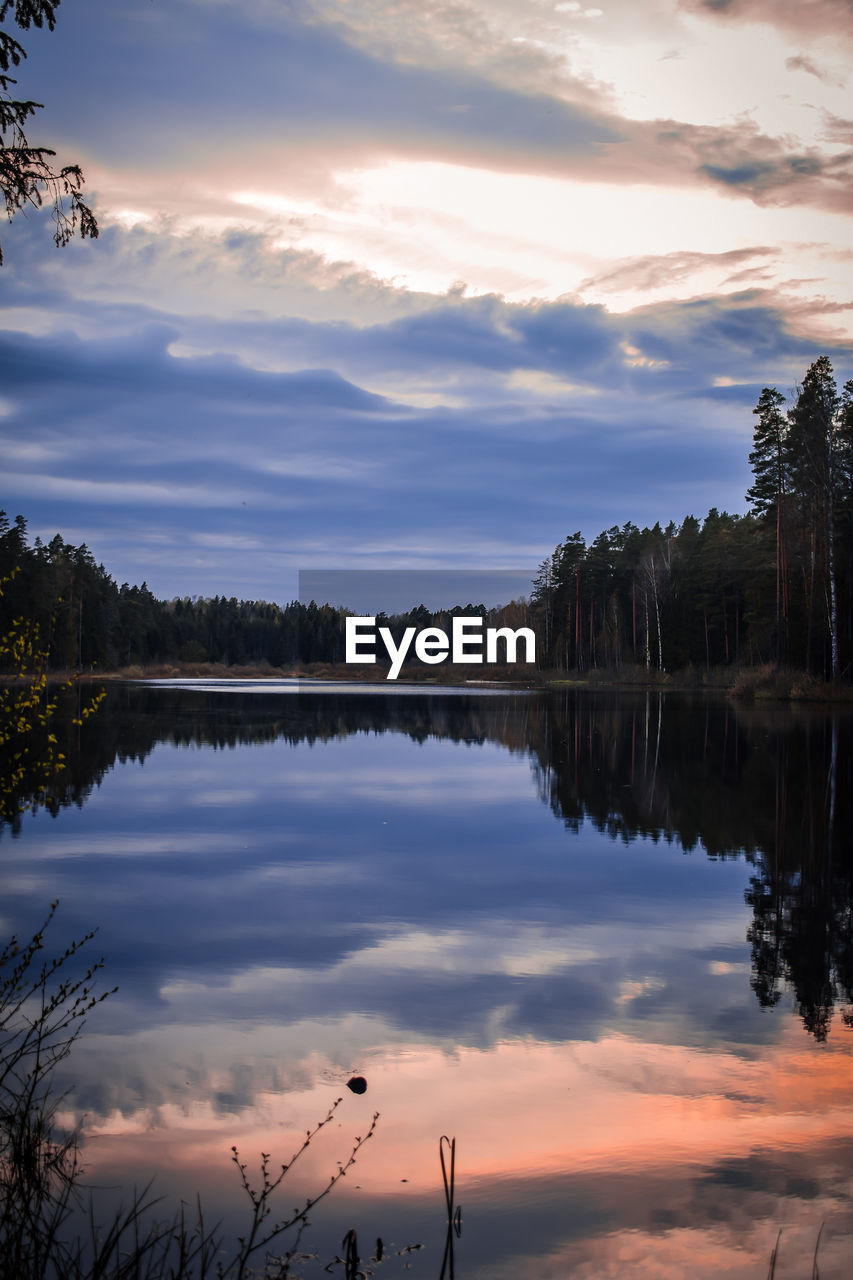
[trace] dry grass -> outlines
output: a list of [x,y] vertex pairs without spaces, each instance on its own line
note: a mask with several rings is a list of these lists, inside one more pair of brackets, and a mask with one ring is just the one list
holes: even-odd
[[853,702],[853,685],[841,682],[823,681],[805,672],[768,663],[757,667],[747,668],[738,671],[729,691],[732,697],[744,701],[768,699],[822,702]]

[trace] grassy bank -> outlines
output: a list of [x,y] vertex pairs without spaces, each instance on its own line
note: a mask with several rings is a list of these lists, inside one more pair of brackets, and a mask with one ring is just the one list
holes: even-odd
[[760,699],[836,703],[853,703],[853,684],[843,681],[827,682],[799,670],[767,664],[762,666],[741,668],[723,667],[700,669],[689,667],[672,673],[649,671],[641,667],[594,671],[581,674],[543,673],[544,683],[551,687],[599,688],[683,692],[716,692],[744,701]]

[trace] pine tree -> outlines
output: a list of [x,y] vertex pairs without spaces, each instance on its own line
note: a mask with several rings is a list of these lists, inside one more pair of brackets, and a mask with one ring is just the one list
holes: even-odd
[[807,561],[808,629],[806,665],[810,665],[817,585],[819,576],[822,580],[830,644],[830,668],[833,679],[839,676],[839,660],[837,630],[837,602],[835,572],[835,513],[840,481],[839,454],[839,397],[829,357],[821,356],[810,367],[806,374],[795,406],[789,410],[788,456],[794,491],[797,497],[808,539]]
[[756,481],[746,494],[756,514],[774,518],[776,530],[776,660],[780,662],[786,650],[787,620],[787,563],[784,522],[784,498],[789,486],[788,421],[782,411],[786,398],[775,388],[765,387],[753,412],[758,418],[753,437],[754,447],[748,457]]

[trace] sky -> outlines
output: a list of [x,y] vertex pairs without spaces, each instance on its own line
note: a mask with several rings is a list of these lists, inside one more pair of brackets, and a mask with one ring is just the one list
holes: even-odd
[[515,569],[538,565],[569,533],[703,516],[710,507],[745,512],[754,405],[766,384],[790,395],[818,354],[830,355],[840,385],[853,375],[851,191],[853,128],[849,105],[853,10],[848,0],[515,0],[121,0],[64,0],[54,29],[25,32],[19,91],[42,104],[29,137],[82,166],[101,237],[56,250],[47,208],[0,226],[1,506],[28,519],[30,535],[85,543],[118,582],[145,582],[160,597],[224,594],[283,602],[296,596],[298,571],[322,569]]

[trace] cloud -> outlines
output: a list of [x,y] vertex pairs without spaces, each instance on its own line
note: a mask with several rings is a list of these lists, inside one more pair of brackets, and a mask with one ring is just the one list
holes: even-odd
[[805,55],[796,55],[786,59],[785,66],[790,71],[801,70],[823,82],[842,88],[845,80],[833,73],[818,67],[812,59]]
[[728,22],[760,22],[804,35],[813,40],[828,36],[835,40],[853,38],[853,14],[848,0],[679,0],[679,7],[686,11]]
[[146,324],[140,327],[131,337],[87,342],[64,332],[44,341],[32,337],[0,331],[0,369],[12,403],[26,395],[30,403],[54,388],[65,389],[91,381],[90,391],[96,401],[107,393],[137,397],[142,379],[148,379],[156,395],[178,400],[193,398],[201,405],[208,404],[212,416],[217,401],[244,393],[251,401],[246,412],[286,407],[288,412],[311,413],[318,409],[381,415],[388,407],[382,397],[361,390],[332,370],[319,368],[280,373],[251,370],[251,391],[246,388],[246,370],[234,356],[225,351],[191,359],[178,358],[171,349],[181,332],[170,324]]
[[705,181],[732,194],[742,194],[760,205],[800,203],[846,213],[848,205],[847,193],[853,172],[853,155],[823,152],[814,146],[797,146],[789,139],[769,137],[748,119],[724,127],[686,125],[674,120],[628,125],[631,147],[611,149],[607,164],[601,165],[602,176],[627,181],[645,176],[645,180],[677,182]]
[[[248,8],[237,22],[228,8],[206,8],[203,23],[189,3],[171,5],[169,12],[132,10],[103,23],[100,9],[88,0],[76,21],[38,44],[38,57],[28,69],[30,92],[48,105],[41,119],[46,132],[108,176],[129,168],[152,181],[164,209],[187,204],[214,221],[229,216],[222,204],[236,187],[290,191],[329,185],[335,172],[377,164],[392,157],[438,161],[490,170],[555,175],[578,180],[712,186],[763,204],[799,202],[826,208],[845,208],[852,160],[763,131],[746,119],[723,125],[698,125],[677,119],[635,120],[621,115],[611,94],[567,73],[561,84],[487,74],[475,59],[432,62],[390,55],[377,34],[376,17],[364,17],[362,47],[346,38],[350,27],[291,9],[272,18],[266,9]],[[74,112],[51,108],[71,57],[75,60]],[[112,206],[128,215],[125,201]]]
[[606,292],[619,291],[625,289],[646,291],[682,281],[710,268],[719,268],[725,271],[741,264],[778,255],[779,250],[769,246],[756,246],[719,253],[706,253],[694,251],[677,251],[663,255],[650,255],[620,260],[600,274],[589,277],[580,284],[579,290],[596,289]]
[[[614,127],[597,112],[531,88],[526,91],[495,83],[463,67],[404,66],[365,52],[345,41],[338,27],[301,22],[290,10],[270,27],[267,16],[248,9],[237,23],[227,9],[208,9],[201,24],[193,6],[180,3],[142,23],[138,9],[103,25],[100,9],[89,3],[61,40],[41,41],[37,66],[30,69],[30,85],[45,103],[44,126],[63,136],[72,128],[102,158],[120,166],[132,153],[136,167],[171,171],[221,156],[230,143],[240,142],[239,165],[287,151],[291,122],[298,120],[297,153],[303,155],[324,144],[366,152],[404,147],[427,154],[475,155],[527,154],[533,164],[539,154],[585,152],[615,139]],[[50,81],[61,76],[69,45],[78,57],[78,101],[73,123],[51,109]],[[156,68],[156,89],[152,94],[151,69]],[[222,68],[222,50],[227,48],[227,66]]]
[[[763,384],[793,385],[817,354],[813,339],[792,329],[780,299],[758,289],[718,298],[710,296],[644,306],[620,315],[573,301],[511,304],[495,297],[418,299],[411,313],[389,311],[373,323],[267,315],[165,315],[145,306],[67,300],[57,332],[0,334],[0,359],[6,391],[4,434],[15,460],[7,472],[3,504],[26,515],[43,535],[73,527],[120,581],[146,580],[160,596],[219,593],[284,600],[295,595],[295,570],[313,564],[375,564],[536,563],[573,527],[591,536],[612,523],[652,523],[717,506],[738,510],[747,484],[751,410]],[[703,266],[703,256],[629,261],[613,269],[634,280]],[[716,269],[767,257],[766,245],[711,257]],[[851,343],[824,345],[840,372],[850,363]],[[28,294],[15,280],[9,301],[17,305]],[[87,330],[83,337],[65,327],[69,316]],[[270,370],[277,358],[292,367]]]
[[822,115],[823,123],[823,135],[829,143],[847,146],[853,146],[853,121],[835,115],[825,111]]

